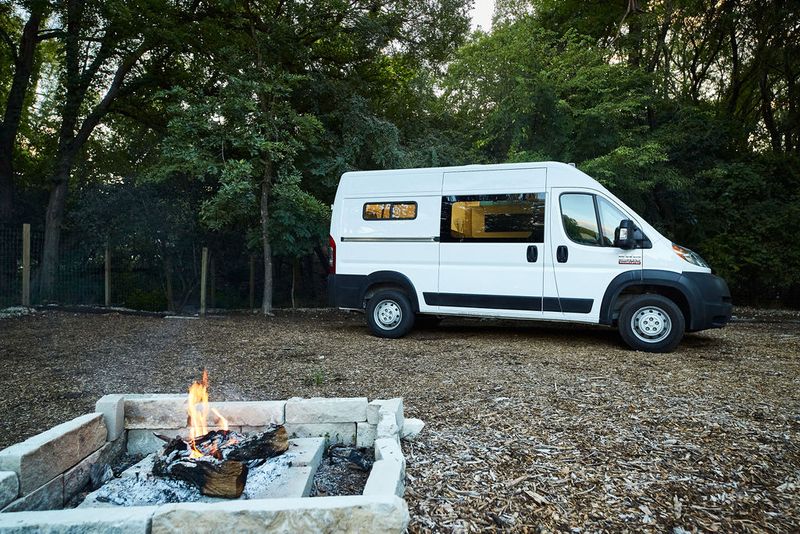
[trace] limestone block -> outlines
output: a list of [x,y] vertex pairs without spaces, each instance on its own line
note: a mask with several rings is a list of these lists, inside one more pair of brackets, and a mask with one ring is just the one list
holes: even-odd
[[390,399],[376,399],[369,403],[368,408],[367,419],[368,423],[378,425],[381,411],[392,413],[396,420],[395,422],[398,428],[402,428],[404,418],[403,413],[403,403],[402,398],[394,398]]
[[174,394],[124,394],[124,420],[126,429],[176,429],[183,428],[188,425],[187,396]]
[[379,438],[392,438],[398,441],[401,430],[398,424],[397,426],[395,413],[381,410],[378,424],[376,430],[376,436]]
[[[210,408],[216,409],[228,422],[228,425],[254,427],[265,427],[272,424],[283,424],[285,420],[284,413],[286,401],[255,401],[251,402],[213,402],[209,403]],[[213,411],[212,413],[210,422],[214,420]]]
[[367,496],[378,495],[395,495],[402,497],[405,489],[404,482],[404,478],[401,463],[389,460],[379,460],[374,463],[371,470],[363,491],[363,495]]
[[20,495],[27,495],[72,467],[105,444],[107,432],[102,413],[93,413],[84,415],[54,427],[42,433],[0,451],[0,471],[8,470],[16,472],[19,481]]
[[95,412],[102,413],[108,432],[107,441],[115,441],[124,431],[125,407],[123,395],[115,394],[102,396],[96,403]]
[[114,441],[106,443],[104,446],[87,457],[72,468],[64,473],[64,501],[68,501],[86,487],[90,477],[90,471],[93,464],[110,464],[121,455],[125,453],[126,442],[124,433]]
[[27,533],[50,534],[86,534],[93,533],[116,534],[147,534],[150,521],[156,507],[132,507],[125,508],[106,509],[100,514],[96,510],[74,509],[39,512],[24,512],[0,514],[0,532],[19,534]]
[[317,466],[299,466],[287,469],[285,473],[278,477],[274,481],[252,497],[255,499],[275,499],[308,497],[311,491],[314,477]]
[[323,423],[315,424],[293,423],[287,423],[285,426],[289,438],[298,438],[325,437],[330,445],[354,445],[356,438],[356,423],[331,423],[327,424]]
[[386,460],[394,461],[400,464],[403,478],[405,477],[405,458],[402,452],[402,450],[397,440],[389,438],[379,438],[375,440],[375,461]]
[[16,473],[9,471],[0,471],[0,510],[18,497],[19,491],[19,485]]
[[317,467],[321,461],[325,446],[325,438],[298,438],[289,440],[289,446],[287,453],[293,454],[292,465],[297,467],[310,466]]
[[412,440],[420,433],[423,428],[425,424],[422,420],[415,418],[405,418],[401,433],[401,439],[408,440]]
[[14,512],[58,509],[62,507],[64,502],[63,483],[63,475],[59,475],[42,486],[14,501],[1,510],[3,513],[8,512]]
[[405,501],[395,496],[366,497],[362,496],[339,496],[308,499],[269,499],[238,501],[210,504],[191,503],[171,504],[160,507],[153,516],[151,533],[156,534],[184,533],[187,525],[191,525],[192,531],[198,534],[217,534],[221,532],[339,532],[375,534],[403,532],[408,525],[409,515]]
[[372,447],[377,436],[377,425],[372,425],[367,422],[357,422],[356,446],[361,448]]
[[309,399],[297,398],[292,398],[286,401],[285,414],[286,423],[332,423],[357,422],[366,420],[367,402],[367,397],[357,398],[313,398]]
[[[162,435],[172,438],[177,436],[186,437],[190,435],[190,428],[158,428],[156,429],[132,429],[127,431],[127,453],[133,455],[145,455],[159,451],[166,443],[155,436],[156,433]],[[241,432],[241,427],[229,427],[229,430]],[[209,427],[209,430],[221,430],[217,427]]]

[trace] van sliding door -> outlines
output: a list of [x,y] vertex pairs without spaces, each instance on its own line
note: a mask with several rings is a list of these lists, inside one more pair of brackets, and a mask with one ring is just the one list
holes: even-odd
[[506,170],[482,170],[445,173],[442,194],[439,260],[439,292],[424,294],[425,302],[437,306],[440,314],[475,315],[520,318],[542,317],[543,276],[547,252],[545,241],[546,170],[542,168]]

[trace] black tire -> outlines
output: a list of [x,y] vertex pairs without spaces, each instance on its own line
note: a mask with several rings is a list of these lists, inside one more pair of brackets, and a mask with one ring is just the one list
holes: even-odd
[[391,338],[399,338],[407,334],[414,326],[415,315],[408,297],[400,290],[389,289],[378,291],[369,299],[366,309],[366,320],[371,331],[376,337]]
[[434,329],[440,325],[442,318],[434,315],[422,314],[417,314],[415,321],[415,327],[423,329]]
[[621,337],[631,349],[656,353],[665,353],[673,351],[679,344],[684,334],[685,328],[685,319],[679,307],[671,300],[663,296],[654,294],[645,294],[634,297],[623,306],[618,321],[618,326]]

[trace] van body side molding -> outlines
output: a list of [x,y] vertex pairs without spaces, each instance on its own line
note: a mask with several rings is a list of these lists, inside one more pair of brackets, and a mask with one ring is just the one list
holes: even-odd
[[444,293],[425,292],[423,296],[426,304],[434,306],[513,310],[536,311],[550,311],[570,313],[581,313],[586,314],[590,313],[594,302],[593,299],[541,297],[496,295]]
[[432,237],[341,237],[340,242],[438,242],[440,238],[437,236]]

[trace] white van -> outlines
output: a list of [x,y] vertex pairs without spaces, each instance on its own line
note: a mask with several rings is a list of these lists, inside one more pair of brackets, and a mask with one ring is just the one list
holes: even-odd
[[365,311],[368,325],[376,336],[395,338],[407,334],[416,321],[429,323],[450,315],[512,319],[566,321],[617,326],[624,341],[634,349],[668,353],[678,345],[684,332],[723,327],[730,319],[732,307],[728,287],[696,253],[672,243],[595,180],[571,165],[550,162],[354,172],[343,174],[335,198],[331,222],[329,296],[333,307]]

